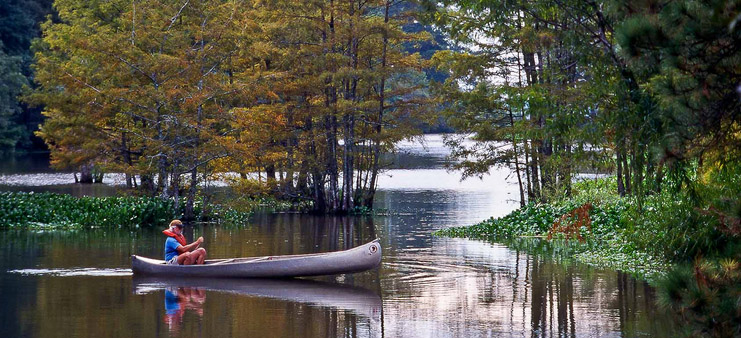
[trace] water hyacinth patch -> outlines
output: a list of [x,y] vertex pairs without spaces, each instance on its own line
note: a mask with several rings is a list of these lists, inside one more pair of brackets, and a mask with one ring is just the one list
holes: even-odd
[[[153,197],[136,197],[132,196],[116,197],[83,197],[79,198],[65,194],[22,192],[0,192],[0,214],[4,215],[0,221],[0,228],[66,229],[76,229],[97,227],[108,228],[134,228],[152,226],[160,226],[167,223],[174,218],[182,217],[184,203],[180,203],[180,208],[176,211],[174,201]],[[238,224],[245,224],[251,213],[229,209],[217,204],[210,206],[208,212],[204,209],[200,200],[195,209],[198,218]]]
[[173,201],[147,197],[83,197],[79,198],[64,194],[23,192],[0,192],[0,214],[4,215],[0,222],[0,227],[22,227],[43,229],[48,228],[69,228],[114,227],[119,228],[148,226],[168,222],[176,214]]
[[[655,252],[641,243],[635,241],[635,228],[630,211],[633,203],[630,199],[622,199],[603,191],[611,187],[608,177],[603,183],[586,182],[574,186],[581,191],[575,197],[548,204],[529,204],[501,218],[492,218],[471,226],[450,228],[437,231],[435,235],[453,237],[465,237],[506,243],[510,245],[529,237],[541,237],[547,249],[540,249],[537,254],[548,253],[554,255],[566,255],[580,262],[602,268],[609,268],[624,271],[651,280],[663,274],[669,267],[668,260],[662,255]],[[548,233],[554,229],[554,224],[575,210],[582,208],[587,204],[592,205],[589,209],[589,228],[582,226],[578,231],[584,237],[583,242],[575,239],[568,240],[568,233]],[[545,241],[550,234],[553,240]]]

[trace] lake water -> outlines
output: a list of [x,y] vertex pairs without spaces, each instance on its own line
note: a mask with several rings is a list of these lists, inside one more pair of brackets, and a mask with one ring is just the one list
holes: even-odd
[[[656,308],[654,290],[644,283],[617,271],[597,269],[556,258],[511,249],[501,244],[470,240],[432,237],[431,232],[445,227],[469,225],[492,216],[503,216],[518,206],[515,179],[507,170],[496,169],[482,180],[475,178],[460,182],[460,174],[443,169],[445,151],[440,135],[425,136],[425,146],[415,143],[402,143],[395,165],[381,180],[376,207],[389,210],[390,216],[356,217],[335,217],[292,214],[258,214],[243,228],[203,225],[187,228],[187,237],[203,236],[210,258],[309,253],[349,248],[380,237],[384,257],[379,268],[363,273],[300,280],[136,279],[130,272],[130,254],[161,257],[164,239],[160,228],[131,231],[97,229],[82,231],[0,231],[0,337],[277,337],[672,337],[672,322]],[[0,165],[0,190],[58,191],[80,195],[107,195],[115,192],[116,176],[106,177],[107,185],[77,187],[71,174],[51,172],[40,154],[38,158],[9,160]]]

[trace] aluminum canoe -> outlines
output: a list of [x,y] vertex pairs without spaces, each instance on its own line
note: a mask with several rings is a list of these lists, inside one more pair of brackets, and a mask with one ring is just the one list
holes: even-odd
[[132,257],[132,270],[135,275],[146,276],[193,277],[223,277],[246,278],[283,278],[341,274],[366,271],[379,265],[381,260],[381,247],[378,239],[348,250],[313,254],[270,256],[208,260],[202,265],[166,265],[164,260],[153,259],[134,255]]

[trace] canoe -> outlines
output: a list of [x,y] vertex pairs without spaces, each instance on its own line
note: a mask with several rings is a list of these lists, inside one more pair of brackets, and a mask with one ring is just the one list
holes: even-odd
[[340,274],[366,271],[379,265],[381,258],[381,247],[378,239],[348,250],[324,253],[296,255],[288,255],[206,260],[203,265],[166,265],[164,260],[153,259],[134,255],[132,257],[132,268],[134,275],[185,277],[283,278]]
[[347,311],[366,317],[375,321],[379,321],[382,308],[382,301],[376,292],[357,286],[302,279],[267,279],[207,278],[186,278],[135,276],[132,280],[134,294],[143,295],[160,292],[166,289],[200,289],[209,292],[216,292],[305,304],[316,307],[330,308]]

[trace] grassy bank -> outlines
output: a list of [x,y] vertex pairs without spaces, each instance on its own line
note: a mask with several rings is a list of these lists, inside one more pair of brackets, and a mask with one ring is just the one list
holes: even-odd
[[624,271],[649,280],[659,290],[659,304],[677,314],[677,319],[687,336],[732,336],[741,334],[741,244],[739,237],[741,213],[738,198],[741,194],[738,174],[739,168],[727,168],[707,177],[696,178],[697,186],[666,187],[642,198],[616,196],[616,179],[610,178],[583,181],[575,184],[572,197],[558,200],[548,204],[530,204],[501,218],[492,218],[471,226],[445,229],[437,232],[439,236],[462,237],[502,242],[512,247],[523,248],[537,247],[533,254],[550,254],[596,266]]
[[471,226],[444,229],[435,234],[441,236],[476,238],[510,243],[520,238],[539,237],[547,241],[556,251],[565,252],[576,260],[592,265],[625,271],[651,280],[669,271],[672,265],[694,260],[697,256],[710,257],[732,257],[739,247],[737,237],[723,232],[717,217],[707,210],[694,205],[689,196],[669,191],[650,195],[639,201],[635,198],[617,196],[615,178],[594,179],[575,183],[573,196],[546,204],[529,204],[501,218],[492,218]]
[[[151,197],[135,197],[131,196],[117,197],[85,197],[79,198],[64,194],[46,193],[0,192],[0,215],[4,215],[0,221],[0,228],[66,229],[75,229],[96,227],[127,228],[134,228],[150,226],[163,226],[174,218],[180,218],[183,213],[184,202],[176,210],[174,201]],[[207,211],[200,202],[195,205],[196,216],[200,218],[207,218],[218,221],[237,223],[244,223],[249,216],[249,212],[236,210],[218,205],[209,205]]]
[[613,195],[615,179],[606,179],[583,181],[576,184],[574,198],[563,199],[549,204],[529,204],[501,218],[491,218],[471,226],[450,228],[439,231],[435,234],[441,236],[475,238],[507,243],[512,246],[517,246],[519,241],[535,237],[546,241],[552,252],[592,265],[626,271],[645,278],[652,279],[668,269],[670,259],[652,248],[636,241],[634,220],[631,211],[636,208],[635,201]]

